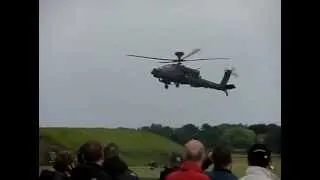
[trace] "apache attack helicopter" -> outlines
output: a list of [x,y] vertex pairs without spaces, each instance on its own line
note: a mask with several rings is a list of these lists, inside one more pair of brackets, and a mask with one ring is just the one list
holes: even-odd
[[200,51],[200,49],[196,49],[184,56],[184,52],[175,52],[174,55],[177,56],[177,59],[159,58],[150,57],[134,55],[126,55],[128,56],[142,58],[157,60],[160,60],[159,63],[168,63],[165,65],[155,68],[150,73],[161,82],[164,83],[164,86],[167,90],[171,83],[174,83],[178,89],[180,84],[188,84],[192,87],[198,87],[209,88],[224,91],[227,97],[228,95],[227,90],[236,88],[234,84],[227,84],[229,80],[231,75],[238,76],[233,72],[235,68],[230,69],[226,69],[223,77],[220,83],[216,83],[203,79],[200,75],[200,71],[197,69],[190,68],[183,65],[182,66],[182,62],[197,61],[211,60],[226,59],[230,58],[219,58],[193,59],[187,60],[187,58],[191,56]]

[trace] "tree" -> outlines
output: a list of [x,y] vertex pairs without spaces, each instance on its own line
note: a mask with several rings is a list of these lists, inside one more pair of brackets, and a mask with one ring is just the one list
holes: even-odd
[[201,128],[201,131],[205,132],[206,131],[210,131],[211,127],[208,123],[204,123]]
[[268,126],[264,124],[257,124],[249,126],[249,130],[250,129],[254,131],[256,135],[260,134],[264,134],[267,133],[268,129]]
[[177,137],[179,143],[182,144],[186,143],[186,141],[190,140],[192,138],[197,138],[199,139],[200,132],[199,128],[192,124],[187,124],[183,126],[182,127],[175,130],[175,133]]
[[202,128],[201,132],[200,133],[200,139],[204,144],[207,148],[212,148],[214,147],[222,144],[222,140],[221,136],[223,133],[223,131],[217,127],[211,127],[209,128]]
[[159,135],[167,138],[177,143],[183,144],[192,138],[200,139],[207,148],[211,148],[217,146],[228,146],[232,148],[242,149],[247,148],[258,139],[264,140],[265,144],[266,144],[275,152],[281,152],[281,127],[274,124],[264,125],[266,124],[259,124],[248,126],[241,124],[223,124],[216,126],[210,126],[207,122],[201,126],[200,130],[197,126],[191,124],[187,124],[179,128],[174,129],[168,126],[163,126],[160,124],[153,124],[149,127],[145,126],[138,130],[148,131]]
[[265,143],[273,152],[277,153],[281,153],[281,127],[277,126],[278,127],[273,126],[273,128],[270,128],[267,133],[265,139]]
[[239,149],[247,148],[253,144],[255,140],[256,134],[251,130],[239,127],[232,127],[227,129],[226,129],[223,135],[223,141],[224,145]]

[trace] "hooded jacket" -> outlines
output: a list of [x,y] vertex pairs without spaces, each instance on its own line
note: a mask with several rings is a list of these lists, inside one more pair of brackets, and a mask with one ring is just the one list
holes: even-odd
[[210,178],[212,180],[237,180],[238,178],[233,174],[232,173],[230,170],[224,169],[214,169],[213,171],[207,172],[206,173]]
[[135,180],[139,179],[137,175],[130,170],[129,169],[127,165],[120,157],[116,156],[106,159],[103,165],[103,167],[104,171],[108,174],[115,180],[119,180],[123,179],[128,180]]
[[74,168],[72,172],[72,180],[112,180],[112,178],[104,172],[103,168],[97,164],[81,164]]
[[239,180],[280,180],[280,178],[278,177],[273,173],[269,170],[265,168],[256,166],[249,166],[246,171],[246,175]]

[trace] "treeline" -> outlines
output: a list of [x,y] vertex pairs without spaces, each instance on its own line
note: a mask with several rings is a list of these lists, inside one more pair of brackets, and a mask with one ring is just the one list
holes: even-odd
[[200,140],[204,143],[206,147],[210,148],[219,145],[227,146],[235,151],[242,151],[248,148],[252,144],[256,142],[261,142],[265,144],[272,149],[273,152],[277,153],[281,153],[281,126],[274,124],[261,124],[249,125],[249,126],[241,124],[223,124],[215,126],[212,126],[208,124],[203,124],[200,128],[192,124],[187,124],[179,128],[172,128],[168,126],[163,126],[160,124],[153,124],[150,126],[145,126],[138,129],[140,130],[152,132],[167,138],[179,144],[183,144],[191,138],[195,138]]

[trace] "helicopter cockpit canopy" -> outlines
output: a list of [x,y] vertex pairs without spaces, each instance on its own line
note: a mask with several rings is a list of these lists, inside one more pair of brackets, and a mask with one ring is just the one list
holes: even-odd
[[170,71],[174,71],[176,69],[176,65],[174,64],[169,64],[159,67],[159,70]]

